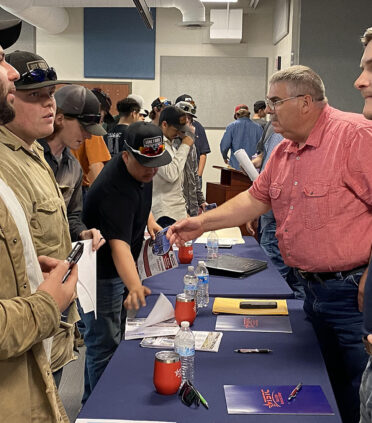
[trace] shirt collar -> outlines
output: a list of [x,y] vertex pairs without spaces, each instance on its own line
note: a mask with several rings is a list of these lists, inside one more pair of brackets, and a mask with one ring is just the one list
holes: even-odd
[[[31,153],[30,149],[30,145],[16,135],[7,128],[4,125],[0,126],[0,137],[1,135],[3,140],[2,142],[7,146],[15,151],[20,150],[18,149],[23,149]],[[36,142],[34,142],[31,147],[31,150],[38,149],[41,153],[44,149]]]
[[[321,133],[323,130],[324,122],[328,119],[331,109],[331,107],[327,104],[326,104],[318,118],[307,139],[304,146],[301,148],[305,148],[307,146],[318,148],[320,145],[322,138]],[[290,142],[284,151],[288,153],[297,153],[299,149],[298,144],[293,141],[289,140]]]

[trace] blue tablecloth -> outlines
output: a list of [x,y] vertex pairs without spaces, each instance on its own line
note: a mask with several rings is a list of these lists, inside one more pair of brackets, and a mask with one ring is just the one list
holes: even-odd
[[[154,390],[152,379],[155,350],[138,347],[141,340],[123,341],[120,345],[81,413],[79,417],[144,420],[169,421],[180,423],[242,423],[246,422],[259,423],[264,422],[287,423],[341,423],[334,397],[315,335],[311,325],[305,318],[301,302],[297,300],[288,300],[293,334],[278,333],[224,332],[219,353],[196,352],[195,365],[195,384],[209,403],[209,411],[202,406],[196,409],[189,408],[182,404],[177,395],[163,397]],[[334,416],[254,415],[228,415],[225,400],[223,385],[265,384],[270,385],[295,385],[300,381],[304,384],[321,385],[326,396],[335,414]],[[214,330],[216,318],[211,312],[212,300],[209,307],[200,312],[193,326],[194,330]],[[256,348],[269,348],[274,351],[270,354],[237,354],[232,350],[243,347]],[[156,300],[156,296],[151,296],[145,309],[141,310],[139,316],[146,316]],[[174,304],[175,298],[169,297]]]
[[[253,237],[244,237],[245,244],[236,245],[229,249],[219,249],[220,254],[230,254],[268,261],[268,268],[257,273],[244,278],[234,278],[210,275],[209,295],[213,297],[218,296],[239,297],[243,295],[253,298],[294,298],[293,292]],[[187,271],[187,265],[180,264],[178,268],[163,273],[145,280],[144,284],[152,289],[152,294],[158,294],[162,292],[166,295],[175,295],[183,291],[183,278]],[[197,267],[197,260],[206,260],[206,249],[204,244],[194,244],[194,258],[191,264]]]

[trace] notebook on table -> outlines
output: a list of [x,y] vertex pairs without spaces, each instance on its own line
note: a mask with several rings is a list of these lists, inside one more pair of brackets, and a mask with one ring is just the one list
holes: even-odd
[[222,254],[215,259],[206,261],[206,266],[210,274],[215,275],[225,276],[240,277],[244,277],[258,272],[267,268],[267,261],[237,256],[229,254]]

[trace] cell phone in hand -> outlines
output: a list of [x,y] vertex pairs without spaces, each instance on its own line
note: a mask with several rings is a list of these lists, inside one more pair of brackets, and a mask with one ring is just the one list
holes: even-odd
[[215,203],[210,203],[212,204],[207,204],[205,207],[205,209],[206,211],[211,210],[215,208],[217,208],[217,204]]
[[63,284],[67,279],[71,272],[72,267],[78,262],[82,255],[84,250],[84,243],[80,242],[77,242],[71,251],[66,259],[66,260],[69,264],[69,268],[64,277],[62,281]]

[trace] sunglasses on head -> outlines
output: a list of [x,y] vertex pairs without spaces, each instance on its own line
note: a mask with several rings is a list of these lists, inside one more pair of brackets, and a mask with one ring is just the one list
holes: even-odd
[[182,402],[186,405],[190,407],[194,402],[197,407],[200,405],[200,397],[199,393],[189,380],[188,380],[183,383],[183,384],[179,393],[179,395],[181,398]]
[[157,156],[161,154],[162,154],[165,149],[165,144],[161,144],[156,148],[154,148],[150,146],[149,147],[145,147],[141,146],[138,151],[141,155],[149,156],[150,157]]
[[91,124],[96,124],[100,123],[101,115],[99,114],[82,114],[78,115],[66,113],[63,115],[70,117],[75,118],[82,122],[82,123]]
[[56,72],[54,68],[47,68],[46,70],[39,68],[38,68],[27,72],[23,74],[22,75],[19,80],[20,81],[25,85],[29,84],[40,83],[46,81],[55,81],[57,80],[57,76]]
[[186,105],[181,106],[183,107],[181,108],[187,113],[195,114],[196,112],[196,108],[186,104]]

